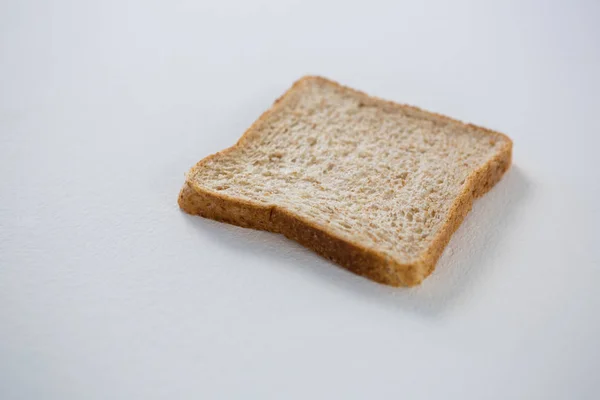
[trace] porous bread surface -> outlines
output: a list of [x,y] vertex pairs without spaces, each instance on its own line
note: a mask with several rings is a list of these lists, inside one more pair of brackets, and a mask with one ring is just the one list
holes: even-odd
[[[381,273],[362,274],[384,283],[397,284],[419,283],[431,270],[450,236],[470,208],[472,198],[488,190],[509,166],[511,141],[504,135],[406,106],[402,106],[373,98],[318,77],[308,77],[299,81],[266,113],[253,125],[236,145],[201,161],[188,175],[188,197],[199,193],[205,196],[240,202],[264,210],[283,210],[311,228],[379,256]],[[403,268],[412,270],[413,277],[392,278]],[[262,229],[283,231],[269,226],[268,220]],[[334,259],[324,248],[319,253]],[[190,210],[196,214],[206,214],[199,210]]]

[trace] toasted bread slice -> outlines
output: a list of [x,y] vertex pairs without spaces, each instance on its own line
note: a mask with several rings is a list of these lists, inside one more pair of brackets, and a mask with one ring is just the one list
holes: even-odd
[[471,208],[473,200],[487,192],[503,175],[511,163],[512,141],[503,134],[411,107],[378,99],[319,77],[308,76],[299,80],[254,123],[234,146],[204,159],[191,169],[179,197],[179,206],[188,213],[245,227],[281,233],[355,273],[385,284],[397,286],[418,284],[431,273],[446,244]]

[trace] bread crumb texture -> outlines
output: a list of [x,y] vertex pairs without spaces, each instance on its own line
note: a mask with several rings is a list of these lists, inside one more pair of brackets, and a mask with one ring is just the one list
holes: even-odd
[[355,272],[382,283],[397,285],[417,285],[431,272],[449,239],[471,207],[474,198],[483,194],[497,182],[510,165],[512,142],[505,135],[411,107],[380,100],[319,77],[305,77],[300,80],[254,123],[236,145],[201,161],[190,171],[179,201],[182,209],[190,213],[253,228],[280,232]]

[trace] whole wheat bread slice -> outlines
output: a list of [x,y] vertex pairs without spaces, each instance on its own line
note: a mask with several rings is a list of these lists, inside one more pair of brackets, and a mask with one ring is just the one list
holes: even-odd
[[502,176],[511,164],[512,141],[505,135],[415,108],[378,99],[322,78],[309,76],[299,80],[254,123],[234,146],[201,160],[189,173],[179,196],[179,205],[185,212],[245,227],[281,233],[354,272],[379,282],[396,286],[417,284],[430,274],[448,241],[471,208],[473,200],[487,192]]

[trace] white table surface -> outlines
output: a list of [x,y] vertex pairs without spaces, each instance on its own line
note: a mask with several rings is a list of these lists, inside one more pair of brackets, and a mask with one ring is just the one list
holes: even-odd
[[[591,1],[415,2],[253,1],[10,1],[0,4],[0,399],[322,399],[399,398],[418,399],[600,399],[600,169],[597,152],[600,145],[600,3]],[[492,192],[479,200],[445,252],[433,275],[419,288],[387,288],[351,274],[282,237],[212,222],[180,213],[175,201],[186,171],[200,158],[233,144],[254,119],[298,77],[308,74],[320,74],[381,97],[416,105],[505,132],[515,141],[514,166]]]

